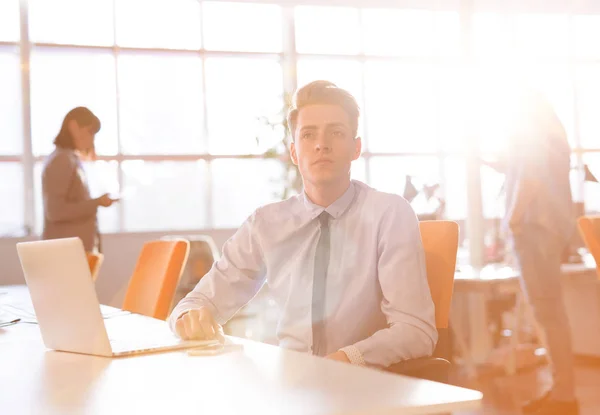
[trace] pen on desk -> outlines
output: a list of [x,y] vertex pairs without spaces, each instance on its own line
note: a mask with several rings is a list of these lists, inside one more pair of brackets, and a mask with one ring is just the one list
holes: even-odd
[[13,324],[15,324],[21,321],[21,319],[19,318],[13,320],[1,323],[0,324],[0,328],[12,325]]

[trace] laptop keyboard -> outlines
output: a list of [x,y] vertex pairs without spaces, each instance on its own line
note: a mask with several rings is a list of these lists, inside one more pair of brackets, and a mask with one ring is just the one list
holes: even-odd
[[110,318],[105,320],[105,324],[113,352],[128,351],[155,349],[172,346],[180,343],[179,339],[171,332],[165,322],[134,314],[130,314],[117,318]]
[[100,305],[100,308],[103,319],[108,319],[116,317],[118,317],[130,314],[132,314],[128,311],[127,311],[109,306],[104,305]]

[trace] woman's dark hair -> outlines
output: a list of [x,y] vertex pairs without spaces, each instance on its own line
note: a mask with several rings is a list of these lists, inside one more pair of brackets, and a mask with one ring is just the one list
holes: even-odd
[[76,107],[67,113],[64,119],[59,133],[54,140],[54,145],[61,148],[70,149],[74,149],[75,147],[72,136],[69,130],[68,125],[71,120],[75,120],[79,127],[86,127],[91,126],[96,134],[101,129],[101,123],[97,116],[92,113],[87,107]]

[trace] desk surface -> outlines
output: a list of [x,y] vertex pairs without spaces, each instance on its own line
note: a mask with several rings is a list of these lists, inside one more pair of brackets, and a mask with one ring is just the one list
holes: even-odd
[[[481,268],[477,268],[470,266],[461,266],[455,274],[455,281],[457,285],[468,284],[476,284],[481,283],[485,284],[496,283],[500,283],[518,279],[519,275],[519,270],[504,264],[490,264]],[[591,255],[585,255],[583,263],[573,264],[563,264],[561,268],[563,275],[568,277],[579,276],[596,276],[596,265]]]
[[[244,350],[216,356],[191,357],[184,351],[151,354],[122,358],[105,358],[45,350],[37,324],[22,323],[0,329],[0,413],[19,415],[24,414],[64,415],[69,414],[234,414],[251,413],[272,414],[427,414],[465,410],[479,407],[482,395],[478,392],[452,386],[400,376],[332,361],[255,342],[233,339],[244,344]],[[9,293],[0,296],[0,306],[18,291],[11,287],[0,287],[0,291]]]

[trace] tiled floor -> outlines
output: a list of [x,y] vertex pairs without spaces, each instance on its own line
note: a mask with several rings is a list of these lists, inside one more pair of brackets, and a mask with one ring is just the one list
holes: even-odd
[[[510,377],[501,377],[484,379],[468,382],[456,376],[454,383],[479,390],[484,393],[484,407],[478,411],[458,414],[462,415],[506,415],[519,414],[519,403],[534,397],[547,388],[550,382],[550,374],[548,366],[535,371]],[[600,364],[578,363],[576,367],[576,392],[581,408],[581,415],[600,415]]]

